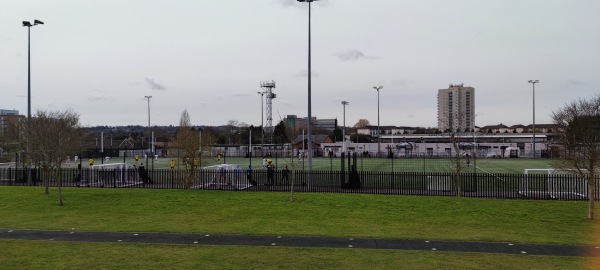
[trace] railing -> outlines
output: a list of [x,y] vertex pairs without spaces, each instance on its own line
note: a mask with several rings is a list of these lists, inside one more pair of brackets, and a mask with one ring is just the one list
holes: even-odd
[[[196,170],[192,171],[163,169],[144,171],[132,169],[104,169],[100,170],[84,169],[62,169],[60,172],[62,187],[130,188],[167,189],[195,189],[232,190],[252,192],[266,191],[277,192],[289,192],[293,185],[294,191],[301,192],[381,194],[387,195],[448,196],[457,196],[460,185],[460,195],[466,197],[516,199],[530,199],[587,200],[587,182],[578,175],[564,174],[506,174],[484,173],[462,173],[459,180],[451,173],[359,171],[355,172],[337,171],[313,171],[309,180],[307,172],[298,170],[290,172],[286,180],[281,170],[270,173],[262,168],[248,173],[246,171],[227,169]],[[0,168],[0,186],[21,186],[32,185],[41,186],[45,177],[40,170],[32,170],[32,183],[27,183],[27,173],[26,169]],[[47,178],[49,186],[55,187],[60,174],[54,170]],[[600,193],[597,189],[600,185],[596,184],[596,194]],[[600,182],[600,177],[596,177],[596,183]]]

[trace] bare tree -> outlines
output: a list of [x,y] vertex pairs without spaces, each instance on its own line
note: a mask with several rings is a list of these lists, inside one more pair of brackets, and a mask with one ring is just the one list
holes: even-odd
[[367,126],[371,124],[370,123],[367,119],[359,119],[355,125],[354,124],[353,128],[362,128]]
[[192,129],[190,117],[186,109],[184,110],[181,115],[179,126],[176,132],[174,140],[173,147],[178,154],[178,156],[183,162],[185,166],[184,186],[187,188],[191,187],[197,169],[201,166],[204,156],[202,152],[204,151],[203,147],[210,145],[211,137],[206,134],[202,137],[201,131]]
[[582,99],[567,104],[562,108],[552,114],[553,122],[558,125],[559,142],[562,148],[560,159],[556,160],[554,164],[557,168],[574,170],[587,182],[588,210],[587,218],[592,221],[594,207],[596,184],[595,180],[597,172],[600,167],[600,94],[587,100]]
[[226,125],[228,142],[230,144],[239,144],[241,139],[240,134],[242,129],[248,126],[247,124],[243,122],[239,122],[238,120],[228,120]]
[[465,162],[469,157],[462,151],[461,146],[461,137],[466,133],[461,128],[463,125],[463,120],[464,118],[462,114],[458,112],[454,112],[452,117],[446,117],[438,120],[450,128],[446,130],[449,137],[449,141],[453,150],[449,154],[449,159],[452,165],[454,175],[453,179],[454,187],[457,197],[461,197],[463,188],[462,173],[467,166]]
[[62,191],[62,165],[66,160],[68,156],[75,155],[81,151],[80,143],[75,143],[83,137],[83,131],[80,126],[79,121],[79,115],[71,110],[53,112],[39,111],[32,117],[29,123],[23,122],[26,136],[21,144],[29,144],[28,157],[38,165],[42,172],[45,194],[49,194],[49,182],[51,178],[56,177],[56,183],[58,191],[58,205],[63,206]]
[[453,168],[454,178],[453,176],[455,190],[457,197],[462,197],[462,185],[463,187],[462,174],[463,170],[467,167],[465,164],[465,159],[469,157],[462,155],[465,154],[461,151],[460,142],[460,138],[461,134],[457,132],[450,132],[449,134],[450,138],[450,142],[452,146],[453,151],[450,155],[449,158]]
[[[289,146],[289,150],[291,150],[287,153],[287,157],[284,160],[284,165],[290,166],[290,183],[289,181],[290,189],[290,202],[294,202],[294,189],[296,180],[297,172],[299,165],[300,161],[294,154],[293,148],[290,142]],[[286,137],[290,138],[294,138],[298,135],[298,131],[290,127],[285,128]]]

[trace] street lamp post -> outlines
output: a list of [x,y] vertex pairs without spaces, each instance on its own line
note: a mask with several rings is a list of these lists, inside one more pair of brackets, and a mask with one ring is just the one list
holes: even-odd
[[261,97],[261,156],[263,151],[264,145],[264,124],[263,122],[264,118],[264,114],[263,103],[264,105],[263,97],[265,93],[266,92],[257,92]]
[[473,124],[473,161],[474,165],[473,170],[473,172],[476,176],[477,170],[476,172],[477,167],[476,164],[478,147],[477,145],[475,128],[476,126],[475,122],[478,115],[478,113],[476,113],[474,117]]
[[[152,96],[145,96],[146,100],[147,98],[148,108],[148,137],[150,134],[150,98],[152,98]],[[148,169],[148,160],[150,157],[149,158],[147,154],[146,161],[146,166]],[[149,147],[152,147],[152,142],[153,138],[152,137],[150,141]]]
[[24,21],[22,22],[23,26],[28,28],[28,121],[30,120],[31,116],[31,85],[30,58],[30,29],[33,25],[34,26],[41,24],[45,24],[41,21],[39,20],[34,20],[34,23],[32,24],[28,21]]
[[312,160],[312,138],[311,115],[311,57],[311,3],[317,0],[296,0],[299,2],[308,2],[308,117],[307,122],[308,144],[308,170],[307,177],[308,175],[307,183],[310,188],[311,184]]
[[[27,95],[28,97],[27,101],[28,103],[27,126],[28,132],[31,132],[30,128],[31,114],[31,78],[30,65],[31,67],[30,60],[30,30],[32,26],[35,26],[41,24],[45,24],[39,20],[34,20],[34,23],[32,24],[28,21],[22,21],[23,27],[28,27],[28,91]],[[31,159],[28,159],[28,163],[27,178],[28,184],[31,185],[32,183],[32,177],[31,172],[32,166]],[[27,151],[29,154],[29,141],[27,144]]]
[[377,101],[378,107],[377,113],[378,117],[378,128],[377,132],[378,136],[378,149],[377,156],[380,157],[380,148],[381,138],[380,121],[379,102],[380,102],[379,97],[379,90],[383,88],[382,86],[374,86],[376,87],[372,87],[377,91],[377,97],[378,97]]
[[532,145],[533,155],[532,153],[532,158],[535,158],[536,156],[536,151],[535,142],[536,144],[535,131],[535,84],[540,82],[538,81],[540,80],[529,80],[528,82],[532,84],[533,88],[533,130]]
[[346,149],[345,144],[346,146],[345,139],[345,106],[350,104],[346,101],[342,101],[341,103],[343,106],[343,126],[342,130],[343,134],[342,139],[342,152],[346,153]]

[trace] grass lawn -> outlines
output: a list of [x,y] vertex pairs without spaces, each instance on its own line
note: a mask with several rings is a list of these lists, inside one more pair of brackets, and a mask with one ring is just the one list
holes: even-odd
[[52,195],[43,195],[42,187],[0,187],[0,213],[4,214],[0,222],[0,228],[28,228],[89,231],[227,233],[273,235],[300,235],[451,240],[525,242],[534,243],[579,244],[594,243],[589,239],[590,223],[586,219],[587,203],[580,201],[539,201],[505,200],[442,197],[385,196],[379,195],[297,193],[295,202],[290,203],[288,193],[187,190],[107,189],[83,188],[64,188],[64,207],[56,207],[56,190],[52,189]]
[[[290,203],[288,193],[263,193],[217,191],[71,188],[64,189],[65,207],[56,206],[56,190],[52,189],[50,195],[43,195],[41,187],[0,187],[0,228],[43,229],[87,231],[167,232],[290,235],[338,236],[473,241],[490,241],[561,244],[586,244],[599,243],[595,228],[596,223],[585,220],[587,207],[585,202],[497,200],[488,199],[304,193],[296,195],[296,202]],[[0,263],[9,269],[70,268],[155,268],[220,269],[225,268],[266,269],[270,268],[319,269],[347,268],[352,269],[374,268],[379,269],[522,269],[526,264],[528,269],[579,269],[587,267],[589,258],[407,251],[314,249],[271,247],[225,247],[98,243],[67,243],[44,241],[0,240]]]
[[534,270],[567,269],[592,269],[599,261],[593,258],[492,254],[415,251],[348,249],[300,248],[265,247],[172,245],[101,243],[84,243],[35,241],[0,240],[0,248],[2,252],[0,263],[3,269],[182,269],[395,269],[526,269]]

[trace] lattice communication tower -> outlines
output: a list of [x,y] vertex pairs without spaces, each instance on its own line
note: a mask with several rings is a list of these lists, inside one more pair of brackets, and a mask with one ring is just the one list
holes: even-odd
[[275,87],[275,82],[273,81],[264,81],[262,82],[261,83],[261,88],[263,88],[264,92],[266,95],[266,120],[267,118],[265,129],[266,133],[267,133],[271,143],[273,142],[272,138],[274,129],[272,123],[272,101],[275,97],[276,99],[276,94],[272,92]]

